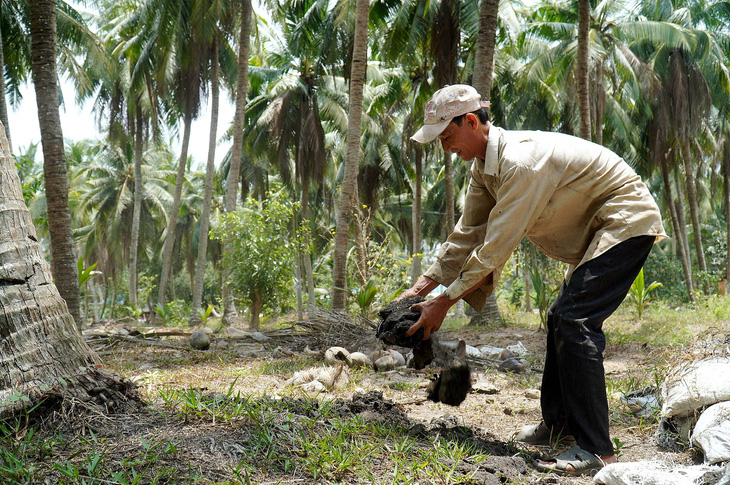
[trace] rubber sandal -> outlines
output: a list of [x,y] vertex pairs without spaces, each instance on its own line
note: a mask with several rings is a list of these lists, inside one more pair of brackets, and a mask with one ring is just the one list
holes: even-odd
[[[536,468],[542,472],[549,472],[567,476],[580,476],[587,475],[592,476],[605,466],[605,462],[598,456],[582,449],[577,444],[568,450],[552,459],[543,461],[539,461],[535,463]],[[569,465],[573,467],[572,471],[567,469]]]
[[564,435],[560,432],[556,432],[547,427],[543,421],[537,424],[525,426],[511,437],[515,440],[526,444],[540,446],[553,446],[562,443],[571,442],[575,441],[573,437],[569,435]]

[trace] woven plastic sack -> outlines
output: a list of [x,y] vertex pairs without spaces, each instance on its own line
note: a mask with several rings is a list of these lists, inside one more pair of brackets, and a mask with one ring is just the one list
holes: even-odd
[[669,376],[665,381],[662,391],[663,405],[661,413],[662,417],[685,417],[704,407],[725,401],[730,401],[730,380],[726,377],[730,375],[730,358],[716,358],[693,363]]
[[711,406],[702,413],[696,424],[692,434],[692,444],[702,449],[705,457],[705,463],[709,464],[713,464],[726,461],[730,461],[730,402],[722,402]]

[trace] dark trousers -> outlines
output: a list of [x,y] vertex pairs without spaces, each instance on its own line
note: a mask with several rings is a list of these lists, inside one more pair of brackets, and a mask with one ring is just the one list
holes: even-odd
[[598,257],[576,268],[568,283],[564,282],[557,297],[548,312],[547,323],[547,347],[541,394],[541,404],[543,419],[546,425],[566,435],[572,434],[580,448],[600,456],[613,454],[614,450],[609,433],[609,419],[603,362],[603,353],[606,341],[601,325],[620,305],[643,265],[655,240],[655,236],[638,236],[622,242]]

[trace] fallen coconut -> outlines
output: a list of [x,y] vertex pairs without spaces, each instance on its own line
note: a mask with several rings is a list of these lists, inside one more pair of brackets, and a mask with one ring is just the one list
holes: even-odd
[[209,349],[210,345],[210,339],[208,335],[204,332],[200,330],[195,330],[191,335],[189,341],[192,348],[203,351]]
[[356,367],[371,366],[372,362],[368,356],[361,352],[354,352],[350,354],[351,364],[352,367]]
[[343,362],[352,367],[352,360],[350,354],[348,350],[342,347],[331,347],[325,351],[324,358],[326,364],[330,365],[334,365],[338,362]]

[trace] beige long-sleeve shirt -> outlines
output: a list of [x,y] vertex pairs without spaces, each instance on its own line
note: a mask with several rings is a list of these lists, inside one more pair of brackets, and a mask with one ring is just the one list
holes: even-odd
[[492,280],[464,299],[479,311],[487,298],[497,284],[501,269],[524,236],[549,256],[570,264],[566,279],[575,267],[598,256],[617,244],[635,236],[652,235],[660,239],[666,237],[657,205],[642,180],[622,158],[606,148],[579,138],[557,133],[533,131],[508,131],[492,125],[489,132],[485,160],[475,158],[471,168],[471,176],[462,215],[453,232],[441,247],[437,260],[424,275],[446,286],[446,296],[455,300],[492,273]]

